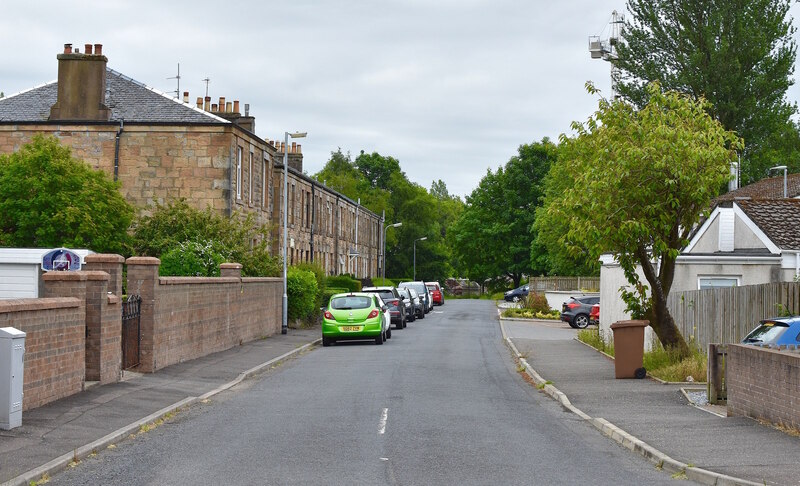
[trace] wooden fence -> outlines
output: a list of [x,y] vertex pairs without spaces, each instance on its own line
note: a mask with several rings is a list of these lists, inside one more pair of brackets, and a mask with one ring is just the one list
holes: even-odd
[[669,293],[667,304],[676,324],[685,338],[691,341],[703,350],[708,350],[708,343],[738,343],[755,327],[761,319],[778,316],[786,312],[796,315],[800,312],[800,283],[790,282],[778,282],[765,284]]
[[529,283],[531,289],[537,292],[558,291],[574,291],[578,290],[591,291],[599,291],[600,285],[600,277],[531,277]]

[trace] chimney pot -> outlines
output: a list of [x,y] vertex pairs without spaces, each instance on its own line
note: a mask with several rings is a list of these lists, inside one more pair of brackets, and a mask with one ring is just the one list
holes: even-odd
[[249,116],[249,108],[250,106],[247,102],[244,106],[245,111],[245,115],[246,117]]
[[72,44],[67,43],[69,44],[64,44],[64,54],[71,54],[72,52]]
[[221,112],[225,112],[230,110],[226,110],[226,104],[225,97],[220,97],[219,102],[219,108]]
[[290,153],[296,153],[297,148],[297,144],[296,142],[292,142],[291,147]]
[[188,104],[189,102],[189,92],[184,92],[183,95],[183,102]]
[[102,44],[94,44],[94,54],[97,55],[102,55]]
[[204,109],[205,111],[209,111],[211,106],[211,98],[210,96],[206,96],[205,98],[204,105]]
[[212,104],[211,107],[211,111],[213,112],[217,112],[218,110],[218,105],[216,104]]
[[196,101],[196,105],[198,109],[202,109],[203,107],[203,98],[201,97],[197,97]]
[[84,53],[88,55],[91,55],[92,53],[92,44],[85,44]]
[[235,113],[239,113],[239,100],[234,100],[233,110]]
[[232,104],[232,102],[226,102],[226,109],[225,107],[226,112],[230,112],[229,113],[233,111]]
[[301,146],[299,143],[296,148],[296,153],[301,154],[302,154],[302,151]]

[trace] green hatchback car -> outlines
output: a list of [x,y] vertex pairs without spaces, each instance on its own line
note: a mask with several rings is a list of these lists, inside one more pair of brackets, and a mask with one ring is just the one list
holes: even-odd
[[327,346],[339,340],[361,340],[374,339],[375,344],[381,345],[391,337],[389,309],[377,294],[358,292],[350,293],[336,294],[332,296],[327,307],[323,312],[322,333],[322,346]]

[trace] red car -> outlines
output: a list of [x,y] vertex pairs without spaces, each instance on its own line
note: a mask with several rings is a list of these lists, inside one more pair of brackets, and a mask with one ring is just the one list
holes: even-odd
[[428,289],[432,296],[432,300],[434,305],[444,305],[444,296],[440,284],[437,282],[425,282],[426,286]]
[[591,311],[590,310],[589,320],[591,324],[599,325],[599,323],[600,303],[593,305]]

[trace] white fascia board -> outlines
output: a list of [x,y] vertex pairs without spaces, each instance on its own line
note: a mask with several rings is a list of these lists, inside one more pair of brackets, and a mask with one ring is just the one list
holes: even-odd
[[684,248],[683,253],[687,253],[691,252],[708,229],[713,222],[718,216],[721,209],[718,205],[712,212],[709,216],[704,222],[686,247]]
[[[55,248],[0,248],[0,263],[19,264],[41,264],[42,256]],[[88,255],[95,252],[85,249],[70,249],[80,256],[82,260]]]
[[781,262],[781,255],[768,256],[720,255],[679,255],[676,261],[677,264],[733,264],[754,265],[773,264]]
[[779,255],[781,254],[781,249],[767,237],[767,236],[746,214],[735,201],[733,205],[734,212],[742,221],[759,239],[772,254]]

